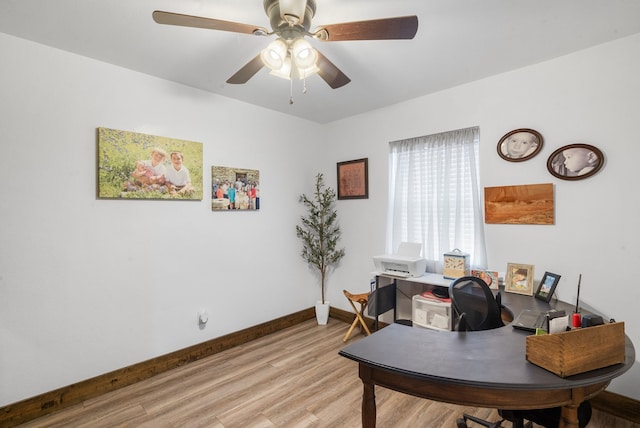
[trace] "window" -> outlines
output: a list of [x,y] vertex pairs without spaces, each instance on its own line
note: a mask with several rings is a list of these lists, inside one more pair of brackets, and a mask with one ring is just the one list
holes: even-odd
[[389,160],[389,200],[386,244],[388,253],[396,253],[400,242],[420,242],[423,247],[423,256],[429,261],[429,271],[442,272],[443,254],[454,249],[459,249],[471,255],[471,266],[482,269],[487,266],[479,182],[479,127],[474,127],[449,132],[391,142]]

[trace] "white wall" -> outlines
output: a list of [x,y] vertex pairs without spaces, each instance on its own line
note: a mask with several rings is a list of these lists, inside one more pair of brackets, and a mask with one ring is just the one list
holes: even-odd
[[[320,293],[314,278],[299,258],[300,246],[293,227],[302,211],[297,199],[300,193],[310,191],[315,171],[325,172],[328,184],[335,183],[335,162],[369,157],[369,199],[337,201],[347,255],[329,280],[328,291],[332,306],[350,310],[341,290],[367,290],[373,255],[384,252],[387,193],[388,141],[477,125],[481,128],[481,180],[483,186],[553,182],[556,188],[556,226],[522,226],[486,225],[490,268],[503,271],[508,262],[535,264],[538,280],[546,270],[563,275],[557,292],[562,300],[574,300],[577,275],[583,273],[583,304],[626,322],[627,335],[640,347],[640,323],[633,317],[640,292],[633,279],[627,280],[639,260],[637,215],[640,206],[633,163],[640,151],[633,121],[637,116],[640,35],[335,123],[321,126],[0,34],[0,129],[1,137],[0,274],[0,406],[163,354],[311,306]],[[95,199],[95,128],[100,126],[203,142],[205,172],[212,164],[260,169],[262,206],[258,213],[211,213],[207,191],[202,202],[112,201]],[[602,148],[608,160],[602,172],[577,183],[558,180],[546,172],[545,160],[555,148],[580,140]],[[531,127],[543,133],[545,144],[542,154],[524,163],[508,163],[497,156],[496,145],[501,135],[518,127]],[[614,382],[609,390],[639,399],[637,362],[632,371]],[[274,136],[284,128],[314,136],[307,143]],[[206,308],[212,317],[204,331],[197,328],[196,312]],[[177,249],[178,255],[167,258],[167,247]]]
[[[385,253],[388,141],[480,125],[481,141],[481,186],[554,183],[556,219],[554,226],[486,225],[489,268],[504,272],[508,262],[534,264],[537,281],[547,271],[563,275],[556,292],[561,300],[575,301],[578,274],[582,273],[581,300],[584,306],[625,323],[626,332],[638,349],[640,345],[640,322],[636,316],[640,294],[636,273],[640,259],[639,226],[640,200],[637,160],[640,156],[640,143],[637,132],[640,91],[640,36],[634,36],[547,62],[465,85],[325,126],[326,138],[332,145],[326,156],[327,172],[335,173],[332,163],[364,157],[369,157],[369,200],[337,201],[348,255],[330,279],[329,297],[339,308],[350,308],[341,294],[342,287],[358,293],[368,288],[373,255]],[[593,144],[605,153],[606,165],[597,175],[580,181],[562,181],[546,171],[546,160],[555,149],[574,142]],[[541,132],[545,140],[542,152],[529,161],[518,163],[505,162],[497,154],[497,142],[507,131],[527,126]],[[613,382],[608,389],[640,400],[640,366],[637,361],[631,371]]]
[[[0,406],[313,306],[320,293],[300,256],[294,226],[303,210],[296,198],[312,186],[316,164],[318,125],[0,34],[0,147],[0,180],[0,341]],[[96,200],[96,126],[203,142],[205,196],[201,202]],[[222,213],[210,211],[211,165],[258,169],[261,175],[261,208],[259,212]],[[198,329],[197,312],[203,308],[209,311],[210,320],[205,330]],[[312,136],[307,142],[293,137],[303,134]]]

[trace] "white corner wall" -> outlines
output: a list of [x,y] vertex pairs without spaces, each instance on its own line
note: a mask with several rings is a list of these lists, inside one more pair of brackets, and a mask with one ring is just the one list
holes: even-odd
[[[5,405],[313,306],[320,292],[299,255],[299,244],[294,227],[303,209],[298,203],[298,195],[311,189],[316,165],[318,125],[12,37],[0,34],[0,131],[1,135],[0,276],[0,406]],[[201,202],[96,200],[96,126],[202,142],[204,161],[204,198]],[[257,212],[225,213],[210,211],[211,165],[258,169],[261,175],[261,209]],[[204,330],[198,329],[197,312],[204,309],[211,315]],[[305,142],[293,137],[301,134],[312,136]]]
[[[384,252],[387,193],[388,141],[477,125],[481,128],[481,186],[554,182],[556,198],[555,226],[486,225],[490,269],[504,271],[507,262],[535,264],[537,280],[546,270],[563,275],[557,292],[562,300],[573,301],[578,273],[583,273],[582,304],[626,323],[626,333],[640,347],[640,323],[634,318],[640,290],[629,277],[640,259],[638,214],[640,205],[634,161],[640,154],[635,122],[640,83],[639,35],[345,120],[322,126],[0,34],[0,109],[2,202],[0,213],[0,406],[7,404],[312,306],[319,293],[316,280],[299,258],[300,245],[293,227],[302,212],[297,195],[310,190],[315,172],[324,172],[328,184],[335,183],[335,162],[369,157],[369,199],[337,201],[347,255],[329,279],[328,294],[332,305],[350,311],[341,289],[366,291],[373,266],[371,256]],[[212,164],[260,169],[262,206],[258,213],[211,213],[207,190],[202,202],[110,201],[95,199],[95,128],[100,126],[203,142],[205,172]],[[555,148],[580,140],[597,146],[606,153],[606,167],[595,176],[579,182],[558,181],[545,170],[546,159]],[[524,163],[507,163],[496,155],[497,140],[505,133],[521,126],[539,130],[546,140],[542,153]],[[640,400],[638,362],[630,372],[612,383],[611,390]],[[307,142],[270,137],[284,128],[314,136]],[[203,331],[197,328],[196,312],[203,308],[209,311],[211,321]],[[211,178],[205,176],[204,187],[208,190]]]
[[[485,225],[490,269],[504,272],[508,262],[534,264],[536,281],[547,271],[562,275],[557,291],[559,299],[575,302],[578,274],[582,274],[581,302],[583,306],[625,323],[626,332],[638,351],[640,347],[640,321],[637,316],[640,288],[634,275],[640,260],[640,198],[637,161],[640,157],[640,142],[638,136],[638,102],[640,95],[640,34],[540,64],[493,77],[331,124],[325,127],[332,149],[327,152],[327,171],[335,181],[334,162],[369,157],[369,200],[337,201],[347,255],[330,279],[329,298],[345,311],[349,308],[341,293],[343,287],[355,292],[368,290],[373,255],[384,253],[388,171],[388,143],[395,140],[480,125],[481,139],[481,187],[553,182],[555,191],[555,226],[515,225]],[[575,182],[556,179],[546,171],[546,160],[555,149],[575,142],[584,142],[600,148],[605,153],[606,165],[596,176]],[[544,148],[534,159],[519,163],[504,162],[497,154],[497,142],[506,132],[527,126],[541,132],[544,138]],[[637,361],[629,373],[613,381],[609,390],[640,400],[640,366]],[[424,79],[430,78],[426,69]]]

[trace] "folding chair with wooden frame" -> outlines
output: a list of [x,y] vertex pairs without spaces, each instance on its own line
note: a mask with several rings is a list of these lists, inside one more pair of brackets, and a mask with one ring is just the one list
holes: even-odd
[[[360,324],[360,328],[365,331],[367,335],[370,335],[371,333],[365,321],[363,316],[365,310],[368,303],[369,293],[353,294],[345,290],[343,292],[352,307],[354,312],[356,316],[351,325],[349,329],[345,335],[343,341],[346,342],[357,325]],[[359,310],[354,303],[358,303],[360,306]]]

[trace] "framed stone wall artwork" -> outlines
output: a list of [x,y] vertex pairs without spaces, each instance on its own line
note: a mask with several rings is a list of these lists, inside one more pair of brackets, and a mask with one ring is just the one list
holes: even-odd
[[526,224],[549,225],[554,224],[554,188],[552,182],[542,184],[520,185],[510,186],[488,187],[484,188],[485,224]]
[[258,170],[242,168],[219,166],[212,166],[211,173],[212,181],[212,211],[236,212],[241,211],[256,211],[260,209],[260,175]]
[[202,162],[203,158],[202,143],[106,128],[97,128],[97,199],[134,199],[167,200],[202,200],[203,191],[202,178]]

